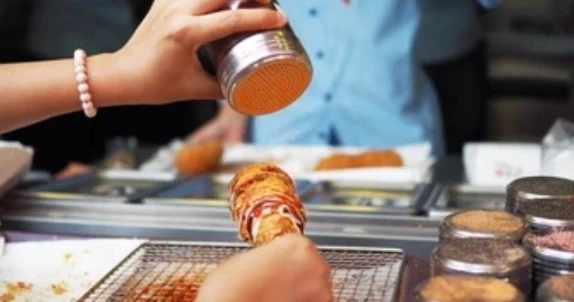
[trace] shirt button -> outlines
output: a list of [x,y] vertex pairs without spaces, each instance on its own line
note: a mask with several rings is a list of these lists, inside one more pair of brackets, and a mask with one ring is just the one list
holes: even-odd
[[324,57],[324,53],[322,51],[318,51],[316,54],[316,56],[318,59],[322,59]]
[[309,11],[309,15],[312,16],[316,16],[318,12],[316,8],[311,8]]
[[328,93],[324,95],[324,99],[326,102],[330,102],[332,99],[332,94]]

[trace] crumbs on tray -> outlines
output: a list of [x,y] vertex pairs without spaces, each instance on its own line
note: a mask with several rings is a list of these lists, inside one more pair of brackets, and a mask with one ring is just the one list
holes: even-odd
[[51,287],[52,291],[57,295],[61,295],[67,292],[67,284],[66,284],[63,282],[56,284],[52,284]]
[[64,261],[68,262],[69,261],[72,259],[72,255],[71,253],[68,253],[64,254]]
[[31,283],[28,283],[19,281],[14,283],[10,282],[6,282],[4,285],[4,290],[0,295],[0,302],[10,302],[15,300],[18,295],[22,294],[31,290],[33,286]]

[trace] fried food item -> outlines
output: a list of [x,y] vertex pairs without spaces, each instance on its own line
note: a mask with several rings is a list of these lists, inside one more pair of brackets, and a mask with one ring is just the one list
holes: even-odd
[[228,191],[230,211],[232,220],[238,223],[239,231],[239,238],[254,246],[259,246],[267,243],[287,233],[296,233],[303,234],[306,221],[306,214],[302,204],[296,193],[296,188],[290,176],[278,167],[270,164],[252,164],[239,171],[229,184]]
[[403,161],[399,153],[393,150],[375,150],[371,151],[368,151],[357,154],[335,153],[320,160],[314,169],[318,171],[323,170],[349,169],[352,168],[379,167],[398,167],[403,166]]
[[177,170],[180,175],[194,176],[209,173],[215,171],[220,165],[224,150],[222,144],[218,141],[209,141],[201,144],[187,145],[181,148],[176,155],[174,162]]

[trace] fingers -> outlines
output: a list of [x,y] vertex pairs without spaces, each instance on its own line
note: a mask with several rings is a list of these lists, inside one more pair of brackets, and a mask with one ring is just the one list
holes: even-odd
[[256,2],[264,5],[268,4],[271,0],[240,0],[242,1],[236,0],[193,0],[192,12],[190,12],[194,15],[202,15],[208,13],[214,12],[220,10],[224,8],[229,8],[231,4],[235,4],[230,8],[236,8],[239,4],[247,2]]
[[243,32],[272,29],[285,25],[287,21],[286,17],[282,13],[268,9],[260,8],[262,9],[248,9],[228,10],[197,17],[194,23],[194,30],[197,37],[204,43],[210,42],[236,33]]

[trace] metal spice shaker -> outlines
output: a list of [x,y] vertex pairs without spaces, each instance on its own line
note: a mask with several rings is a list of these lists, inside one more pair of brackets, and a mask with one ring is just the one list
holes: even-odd
[[536,302],[574,302],[574,275],[567,275],[565,276],[560,276],[554,277],[549,279],[539,286],[536,293]]
[[[310,84],[313,72],[311,63],[305,50],[289,24],[282,28],[271,30],[236,34],[207,44],[206,49],[213,64],[223,92],[230,106],[238,112],[247,115],[261,115],[275,112],[288,106],[301,96]],[[228,4],[228,9],[262,7],[261,4],[250,1],[230,0]],[[279,10],[279,5],[273,0],[267,7],[274,10]]]
[[521,204],[519,209],[519,213],[524,216],[525,221],[528,223],[530,229],[534,230],[551,228],[574,227],[574,201],[557,199],[553,200],[539,201],[541,200],[526,201]]
[[488,277],[492,277],[504,280],[517,287],[525,296],[529,296],[531,289],[531,282],[532,258],[525,249],[518,244],[507,240],[477,239],[451,239],[441,244],[436,248],[431,257],[431,276],[452,275],[470,275]]
[[466,301],[489,302],[493,302],[493,297],[496,302],[525,302],[526,300],[523,294],[514,286],[502,280],[491,277],[469,276],[435,276],[418,285],[411,297],[415,302],[453,302]]
[[507,240],[519,243],[527,230],[524,220],[520,217],[501,210],[483,209],[472,209],[470,210],[464,210],[453,213],[446,217],[441,224],[439,237],[441,243],[447,240],[452,239],[479,238],[490,239]]
[[572,249],[572,242],[574,242],[574,229],[570,228],[561,228],[559,229],[542,229],[534,231],[530,231],[524,238],[522,244],[531,255],[533,259],[532,276],[532,282],[535,287],[553,276],[562,275],[574,274],[574,249]]
[[526,177],[515,180],[507,186],[506,199],[506,211],[517,214],[520,204],[525,201],[534,200],[554,200],[558,199],[563,200],[569,200],[574,201],[574,181],[562,178],[541,176],[537,176],[533,177]]

